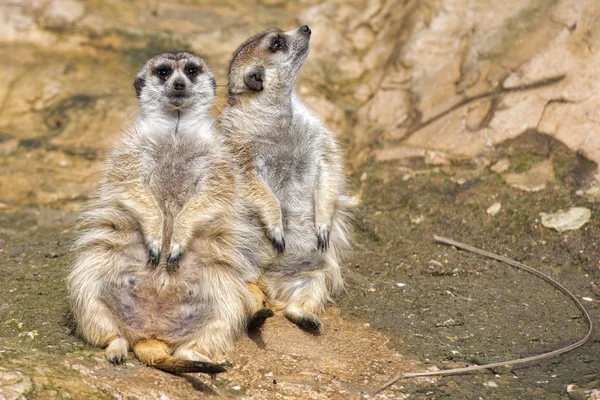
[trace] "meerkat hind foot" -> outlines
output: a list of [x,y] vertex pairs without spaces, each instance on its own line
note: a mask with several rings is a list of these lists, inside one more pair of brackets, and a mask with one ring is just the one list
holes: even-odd
[[292,322],[300,328],[306,332],[310,333],[314,335],[319,335],[322,330],[322,323],[320,319],[316,314],[297,308],[293,308],[284,311],[284,315]]
[[126,340],[122,338],[116,338],[111,341],[108,345],[105,350],[105,356],[109,362],[117,365],[122,363],[127,359],[128,346]]

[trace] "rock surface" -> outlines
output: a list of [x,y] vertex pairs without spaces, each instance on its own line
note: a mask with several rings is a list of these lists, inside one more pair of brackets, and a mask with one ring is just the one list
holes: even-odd
[[497,144],[531,129],[552,136],[594,161],[600,161],[600,45],[600,3],[595,0],[515,0],[510,2],[454,0],[419,1],[371,0],[366,2],[337,0],[288,2],[274,1],[247,2],[206,0],[199,2],[172,1],[151,5],[140,0],[107,3],[97,0],[30,0],[0,4],[0,19],[4,32],[0,39],[6,84],[0,87],[0,155],[0,201],[10,207],[22,204],[67,204],[87,194],[95,186],[101,161],[136,113],[136,102],[131,85],[136,69],[150,55],[165,50],[190,49],[206,56],[218,80],[220,101],[217,109],[222,108],[227,63],[232,51],[246,38],[270,25],[287,29],[305,23],[313,30],[311,52],[298,85],[299,94],[347,145],[350,169],[356,168],[374,156],[377,161],[419,156],[436,165],[447,165],[451,160],[471,158]]
[[18,400],[25,399],[27,394],[32,390],[32,383],[30,378],[21,372],[16,370],[12,371],[2,367],[0,367],[0,394],[3,400]]
[[521,173],[511,173],[504,175],[505,181],[510,185],[521,190],[532,192],[539,191],[545,189],[548,183],[554,181],[555,178],[552,164],[550,160],[546,160],[532,166],[528,171]]
[[565,212],[563,210],[556,213],[541,213],[542,225],[548,228],[552,228],[559,232],[564,232],[570,230],[577,230],[587,223],[591,217],[591,212],[588,208],[582,207],[574,207]]

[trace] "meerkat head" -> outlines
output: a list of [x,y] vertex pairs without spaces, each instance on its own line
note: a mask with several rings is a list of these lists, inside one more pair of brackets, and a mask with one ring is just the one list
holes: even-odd
[[185,52],[160,53],[146,62],[137,75],[134,82],[134,87],[143,112],[150,112],[160,110],[179,110],[204,108],[211,109],[215,96],[215,80],[206,62],[201,58],[191,53]]
[[311,31],[308,26],[304,25],[295,29],[284,32],[278,29],[272,29],[254,36],[242,44],[234,53],[229,66],[229,89],[230,103],[235,103],[236,99],[244,93],[258,93],[275,97],[288,94],[294,87],[298,73],[306,58],[309,51],[309,43]]

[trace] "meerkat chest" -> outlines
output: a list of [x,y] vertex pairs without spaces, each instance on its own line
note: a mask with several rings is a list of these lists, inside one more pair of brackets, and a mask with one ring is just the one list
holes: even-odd
[[145,180],[159,200],[182,203],[194,193],[206,172],[208,166],[208,155],[206,149],[190,140],[183,138],[173,138],[157,143],[146,150],[143,155],[143,172]]
[[292,140],[283,140],[279,142],[273,142],[263,145],[257,155],[255,160],[255,164],[258,172],[261,177],[278,197],[289,195],[312,193],[316,185],[318,179],[320,155],[316,144],[308,141],[295,142]]

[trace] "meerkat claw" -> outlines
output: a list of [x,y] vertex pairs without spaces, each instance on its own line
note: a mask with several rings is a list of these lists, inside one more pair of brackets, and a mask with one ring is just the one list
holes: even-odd
[[283,237],[279,239],[273,238],[271,238],[272,243],[277,253],[282,253],[285,249],[285,240]]
[[173,241],[170,246],[170,250],[167,263],[167,269],[170,273],[174,272],[178,269],[180,260],[184,252],[183,246],[179,245],[177,242]]
[[159,262],[160,262],[160,251],[152,250],[154,249],[149,249],[149,256],[148,263],[154,267],[158,266]]
[[118,365],[119,365],[125,362],[126,358],[125,356],[114,356],[111,361],[113,364]]
[[177,255],[170,255],[167,262],[167,270],[170,274],[171,273],[175,272],[179,267],[179,261],[181,257],[181,253]]
[[330,230],[329,226],[321,226],[317,231],[317,248],[323,252],[327,251],[327,250],[329,246],[330,234]]
[[273,229],[269,229],[267,235],[270,239],[275,249],[278,254],[283,252],[284,251],[286,246],[282,228],[277,228]]

